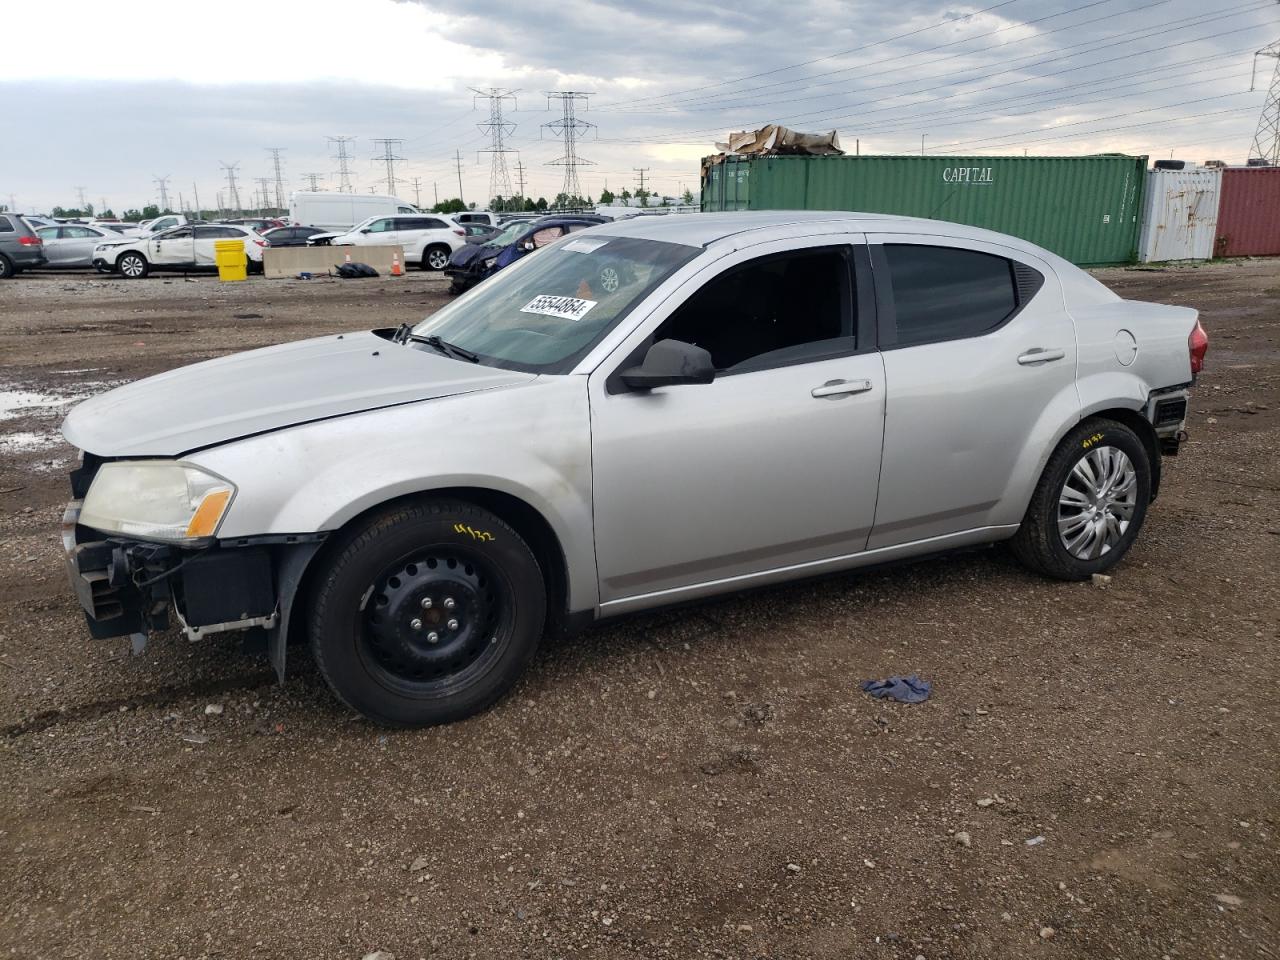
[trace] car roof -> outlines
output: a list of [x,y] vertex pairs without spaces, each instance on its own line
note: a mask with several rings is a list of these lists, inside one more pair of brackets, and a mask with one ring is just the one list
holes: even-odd
[[1043,256],[1052,255],[1033,244],[1008,235],[957,223],[896,215],[843,211],[797,211],[748,211],[721,213],[674,214],[631,218],[602,225],[601,234],[657,240],[697,247],[706,247],[721,240],[756,233],[766,233],[772,229],[824,224],[854,232],[906,232],[929,234],[1003,244]]

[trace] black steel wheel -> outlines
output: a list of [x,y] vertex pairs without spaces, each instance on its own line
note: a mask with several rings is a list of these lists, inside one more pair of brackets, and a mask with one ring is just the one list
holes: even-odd
[[438,501],[400,506],[369,519],[338,540],[312,594],[311,635],[316,661],[329,684],[344,702],[369,718],[388,725],[416,727],[457,720],[483,710],[509,689],[532,657],[543,628],[546,601],[543,577],[531,550],[513,529],[489,512],[462,502]]

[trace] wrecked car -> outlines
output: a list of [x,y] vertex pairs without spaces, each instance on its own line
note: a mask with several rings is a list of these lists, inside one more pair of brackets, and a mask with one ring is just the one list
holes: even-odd
[[543,634],[627,613],[768,584],[1005,540],[1032,571],[1072,581],[1109,570],[1130,550],[1160,486],[1162,457],[1179,452],[1190,389],[1208,345],[1194,309],[1122,300],[1079,268],[1027,242],[959,224],[849,213],[769,212],[629,219],[571,237],[515,264],[417,325],[330,335],[202,362],[118,388],[74,407],[61,429],[82,454],[62,528],[71,580],[93,636],[144,638],[174,620],[194,640],[245,628],[258,633],[283,676],[290,636],[308,642],[320,671],[342,702],[379,723],[413,727],[465,718],[497,700],[526,669]]

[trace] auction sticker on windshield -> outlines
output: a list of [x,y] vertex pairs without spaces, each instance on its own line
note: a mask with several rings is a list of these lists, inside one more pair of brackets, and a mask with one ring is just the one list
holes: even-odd
[[542,295],[534,298],[529,304],[521,308],[520,312],[543,315],[576,321],[585,316],[590,309],[597,305],[596,301],[564,296]]

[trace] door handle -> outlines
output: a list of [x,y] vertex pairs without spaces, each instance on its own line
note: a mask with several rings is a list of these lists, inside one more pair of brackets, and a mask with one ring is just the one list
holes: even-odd
[[1018,356],[1017,361],[1020,365],[1036,365],[1062,359],[1066,354],[1065,350],[1048,348],[1034,348]]
[[812,389],[810,394],[815,398],[825,398],[866,392],[872,390],[872,384],[870,380],[863,379],[859,380],[832,380]]

